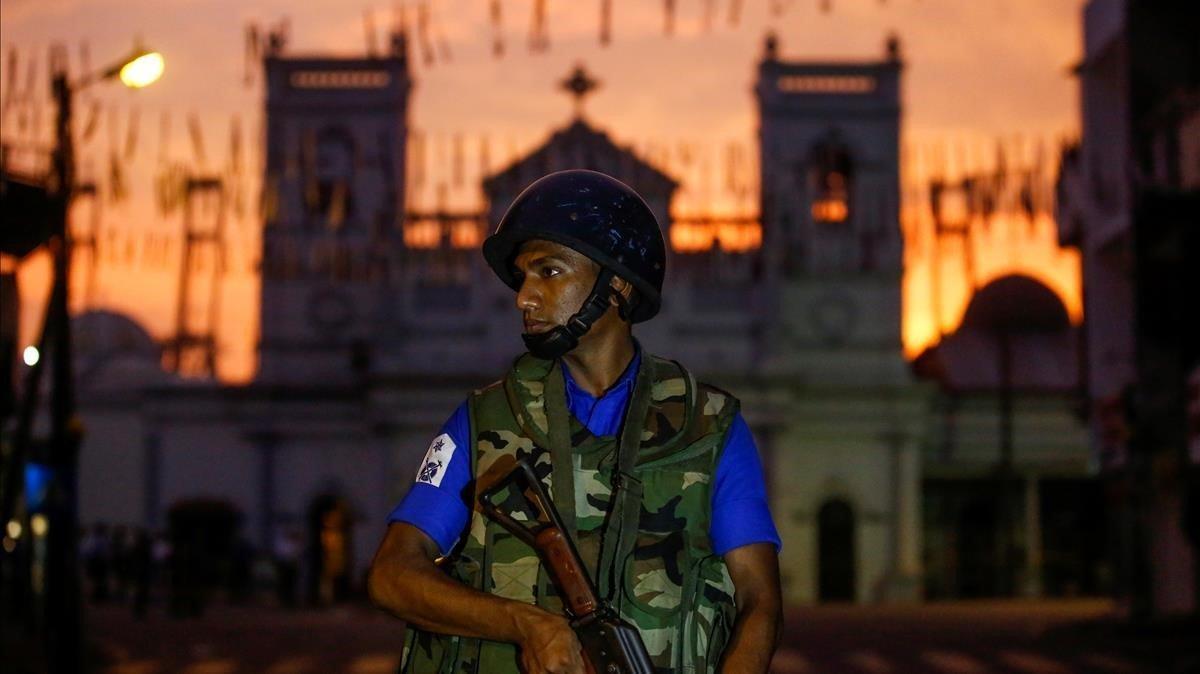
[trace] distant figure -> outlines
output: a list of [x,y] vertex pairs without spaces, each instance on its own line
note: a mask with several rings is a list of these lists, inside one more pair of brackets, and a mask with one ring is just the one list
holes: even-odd
[[139,620],[144,619],[148,605],[154,563],[151,536],[146,530],[139,528],[136,532],[129,554],[129,567],[130,579],[133,584],[133,615]]
[[276,574],[277,595],[281,606],[293,609],[296,605],[296,588],[301,547],[300,536],[295,530],[290,528],[276,533],[273,552]]
[[250,597],[252,588],[252,567],[254,555],[254,550],[250,543],[243,537],[238,536],[233,543],[229,569],[228,586],[230,600],[235,603],[243,603]]
[[111,549],[112,570],[115,590],[114,595],[117,601],[123,603],[128,597],[130,587],[132,580],[131,558],[133,542],[130,529],[123,525],[116,525],[112,530],[110,549]]
[[105,523],[98,523],[93,526],[89,536],[85,539],[81,552],[87,576],[91,585],[91,599],[93,603],[100,604],[106,603],[109,598],[110,542],[108,528]]
[[345,590],[345,581],[348,565],[345,535],[345,519],[343,511],[338,507],[322,515],[322,527],[319,538],[321,557],[320,575],[318,590],[319,601],[323,605],[329,605],[344,598]]
[[153,570],[157,573],[165,570],[172,554],[172,548],[169,540],[163,532],[154,533],[151,549],[152,561]]
[[197,542],[186,539],[181,539],[172,544],[172,553],[170,559],[170,598],[169,603],[171,615],[178,618],[201,617],[205,607],[205,573],[210,571],[201,566],[205,551],[197,549]]

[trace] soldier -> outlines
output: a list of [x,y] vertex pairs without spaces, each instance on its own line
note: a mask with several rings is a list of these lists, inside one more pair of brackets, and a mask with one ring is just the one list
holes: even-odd
[[602,597],[638,628],[658,672],[767,672],[781,623],[777,551],[781,544],[767,507],[762,466],[734,396],[695,380],[679,363],[643,353],[630,327],[657,314],[666,262],[663,238],[654,214],[631,188],[604,174],[576,169],[550,174],[532,184],[518,197],[482,248],[488,263],[504,283],[516,290],[528,353],[518,358],[504,379],[471,394],[443,426],[419,468],[416,483],[390,516],[390,525],[373,561],[368,583],[373,602],[409,623],[401,666],[402,672],[584,673],[580,646],[533,550],[482,515],[477,496],[517,460],[526,459],[546,485]]

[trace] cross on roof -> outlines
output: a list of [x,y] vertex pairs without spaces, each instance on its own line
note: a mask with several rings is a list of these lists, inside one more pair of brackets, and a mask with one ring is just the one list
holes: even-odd
[[586,71],[583,65],[579,64],[575,68],[571,75],[560,83],[560,88],[574,96],[576,117],[582,117],[584,99],[587,95],[600,86],[599,82],[591,77]]

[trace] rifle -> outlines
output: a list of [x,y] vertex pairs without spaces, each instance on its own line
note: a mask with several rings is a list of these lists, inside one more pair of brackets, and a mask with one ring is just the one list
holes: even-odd
[[[653,668],[640,634],[634,626],[619,617],[608,602],[600,599],[576,549],[562,523],[557,509],[529,464],[524,460],[519,460],[513,469],[480,495],[480,502],[484,513],[534,549],[563,600],[567,616],[582,646],[582,655],[588,674],[652,674]],[[541,513],[538,518],[526,524],[519,522],[493,502],[494,498],[510,486]]]

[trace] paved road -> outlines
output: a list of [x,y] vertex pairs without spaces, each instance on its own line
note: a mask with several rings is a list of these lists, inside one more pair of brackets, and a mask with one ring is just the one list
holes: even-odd
[[[1177,629],[1173,634],[1133,635],[1100,622],[1112,609],[1101,601],[1027,602],[1016,601],[879,607],[814,607],[789,610],[783,644],[772,665],[774,674],[1127,674],[1200,671],[1200,653]],[[91,608],[87,615],[89,638],[97,645],[99,671],[105,674],[309,674],[326,673],[369,674],[394,672],[400,649],[402,625],[368,608],[355,606],[322,611],[285,611],[273,608],[217,606],[200,619],[177,621],[153,613],[146,622],[136,622],[120,607]]]
[[[1200,650],[1177,632],[1129,635],[1125,629],[1104,620],[1111,612],[1111,604],[1101,601],[1048,602],[1010,601],[871,607],[815,607],[792,610],[788,613],[783,644],[772,663],[774,674],[990,674],[1062,674],[1081,673],[1118,674],[1200,671]],[[1189,658],[1194,669],[1183,668]]]

